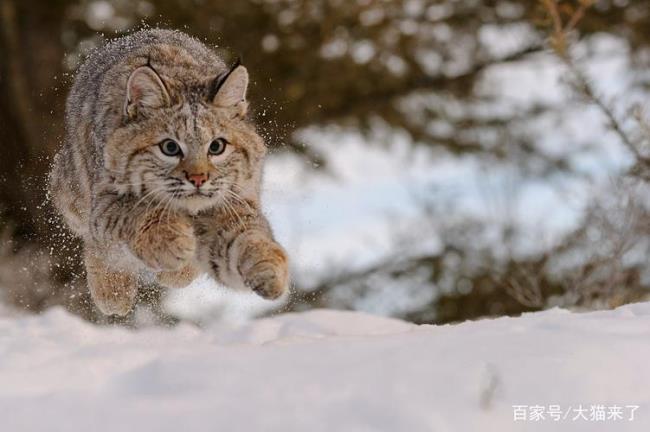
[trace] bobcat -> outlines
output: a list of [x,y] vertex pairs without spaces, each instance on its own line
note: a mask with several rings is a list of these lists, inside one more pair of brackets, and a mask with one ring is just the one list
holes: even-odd
[[105,314],[125,315],[133,308],[139,281],[152,276],[164,287],[185,287],[202,271],[229,287],[250,289],[265,298],[276,299],[288,289],[288,261],[284,250],[274,239],[268,223],[260,210],[259,191],[265,144],[246,115],[248,76],[246,68],[238,63],[230,68],[212,51],[196,39],[177,31],[152,29],[143,30],[115,40],[92,53],[79,70],[67,99],[65,143],[54,159],[49,181],[51,199],[71,230],[83,240],[88,285],[95,304]]

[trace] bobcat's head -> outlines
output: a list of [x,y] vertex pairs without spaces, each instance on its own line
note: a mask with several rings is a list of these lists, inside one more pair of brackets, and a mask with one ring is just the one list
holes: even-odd
[[149,64],[135,69],[128,78],[123,109],[123,122],[110,136],[104,151],[105,166],[110,179],[120,193],[130,193],[140,198],[140,205],[156,205],[164,208],[184,210],[194,213],[222,204],[237,204],[256,195],[265,148],[262,138],[257,134],[253,125],[246,119],[248,74],[245,67],[236,64],[229,72],[203,82],[185,82],[158,74]]

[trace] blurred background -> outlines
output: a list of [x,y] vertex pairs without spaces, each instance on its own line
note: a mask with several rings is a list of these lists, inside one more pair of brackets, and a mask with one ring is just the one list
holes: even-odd
[[250,294],[234,293],[203,278],[186,289],[166,293],[153,286],[143,289],[137,311],[122,323],[239,320],[256,315],[318,307],[358,310],[425,323],[444,323],[489,316],[510,315],[557,306],[584,309],[608,308],[649,298],[650,290],[650,245],[648,131],[645,112],[650,100],[650,3],[642,0],[492,0],[176,0],[144,1],[0,0],[0,299],[6,308],[37,312],[58,304],[90,320],[105,322],[90,301],[80,264],[78,242],[70,237],[50,209],[44,191],[49,162],[61,143],[65,96],[83,56],[107,40],[146,26],[180,29],[216,48],[229,61],[240,55],[252,76],[250,95],[255,118],[271,150],[265,173],[263,203],[277,235],[291,255],[294,282],[291,299],[268,304]]

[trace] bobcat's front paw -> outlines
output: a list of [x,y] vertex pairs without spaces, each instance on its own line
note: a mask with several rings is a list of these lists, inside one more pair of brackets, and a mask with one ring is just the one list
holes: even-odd
[[243,257],[239,269],[245,285],[262,297],[266,299],[276,299],[282,295],[287,291],[289,282],[288,264],[286,255],[282,249],[275,244],[268,244],[263,247],[259,246],[252,251],[248,257]]
[[184,266],[194,255],[196,247],[196,240],[192,226],[187,218],[179,215],[163,217],[159,214],[154,214],[147,218],[138,228],[135,236],[130,245],[133,252],[145,265],[154,270],[161,271],[177,270]]

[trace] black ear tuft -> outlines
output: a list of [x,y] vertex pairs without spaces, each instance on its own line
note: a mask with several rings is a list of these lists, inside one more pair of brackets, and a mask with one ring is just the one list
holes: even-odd
[[235,59],[233,64],[228,71],[224,72],[220,74],[211,82],[210,87],[208,94],[208,100],[213,101],[216,95],[221,88],[224,83],[227,79],[238,66],[242,65],[242,56],[240,55],[235,58]]

